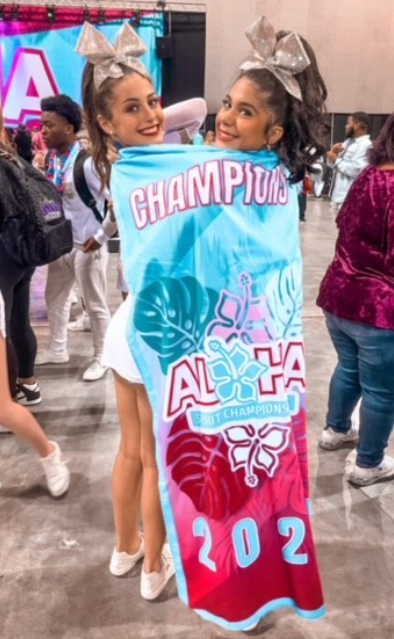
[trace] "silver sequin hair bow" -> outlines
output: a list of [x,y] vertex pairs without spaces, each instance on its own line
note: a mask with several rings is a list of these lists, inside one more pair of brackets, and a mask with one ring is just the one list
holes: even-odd
[[310,65],[310,61],[306,52],[298,35],[293,32],[277,41],[274,28],[264,15],[247,29],[246,35],[253,47],[253,52],[249,60],[242,64],[240,68],[246,71],[256,69],[266,69],[272,73],[283,85],[287,92],[299,100],[302,100],[302,96],[300,86],[294,75],[300,73]]
[[128,67],[134,70],[144,76],[149,78],[149,72],[139,59],[147,50],[147,47],[130,25],[125,22],[117,35],[113,45],[108,41],[104,34],[97,30],[89,23],[85,22],[83,29],[76,47],[76,51],[87,59],[87,61],[94,65],[94,84],[97,90],[107,78],[121,78],[124,74],[121,65]]

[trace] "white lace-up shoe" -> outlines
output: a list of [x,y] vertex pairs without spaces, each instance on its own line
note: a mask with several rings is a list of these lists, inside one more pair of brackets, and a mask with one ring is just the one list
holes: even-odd
[[350,474],[348,480],[350,483],[356,486],[367,486],[376,483],[389,480],[394,479],[394,459],[386,455],[379,466],[370,468],[364,468],[360,467],[356,464],[353,470]]
[[103,366],[99,360],[95,359],[91,365],[86,369],[83,375],[83,380],[89,382],[96,381],[100,379],[105,375],[107,371],[107,367]]
[[320,447],[326,450],[334,450],[338,449],[342,446],[347,443],[353,443],[357,442],[359,438],[359,434],[358,429],[353,425],[347,432],[343,433],[337,432],[330,427],[329,427],[323,431],[320,438],[318,443]]
[[45,458],[41,458],[40,461],[43,467],[46,477],[48,489],[50,493],[53,497],[58,497],[66,493],[69,487],[70,479],[70,473],[66,464],[63,460],[61,450],[59,446],[56,442],[49,442],[56,448],[53,452]]
[[35,361],[35,365],[37,366],[51,363],[56,364],[67,363],[69,360],[69,355],[67,351],[62,351],[58,353],[53,351],[50,349],[45,349],[38,353]]
[[161,594],[168,582],[175,572],[174,562],[168,544],[164,544],[162,554],[162,567],[160,572],[146,573],[142,568],[141,577],[141,587],[140,591],[143,598],[147,600],[154,600]]
[[90,319],[88,314],[85,310],[76,320],[68,324],[68,330],[72,332],[91,332],[91,328]]
[[141,541],[139,550],[135,554],[130,554],[126,552],[118,552],[115,547],[113,551],[109,567],[111,574],[118,577],[122,576],[128,573],[137,563],[144,555],[144,541],[141,535]]

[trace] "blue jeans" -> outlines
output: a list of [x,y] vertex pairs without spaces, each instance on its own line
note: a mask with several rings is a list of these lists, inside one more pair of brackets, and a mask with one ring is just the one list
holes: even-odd
[[378,466],[381,462],[394,424],[394,331],[376,328],[340,318],[332,314],[325,312],[327,328],[338,356],[338,363],[330,382],[327,421],[327,425],[337,432],[346,432],[351,426],[351,415],[360,397],[360,434],[357,452],[357,465],[366,468]]

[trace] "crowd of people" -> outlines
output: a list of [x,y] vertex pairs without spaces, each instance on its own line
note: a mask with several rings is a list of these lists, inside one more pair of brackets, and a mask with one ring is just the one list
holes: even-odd
[[[99,381],[109,368],[113,370],[121,437],[113,472],[113,499],[116,540],[108,568],[115,577],[126,574],[142,559],[141,594],[146,600],[157,599],[176,570],[168,544],[160,497],[151,408],[141,375],[126,342],[126,326],[133,302],[119,266],[119,285],[126,299],[111,319],[107,303],[108,240],[117,232],[116,213],[111,205],[111,165],[121,147],[192,141],[205,121],[206,105],[200,97],[163,110],[147,70],[138,60],[132,64],[119,63],[113,76],[103,73],[86,44],[93,37],[88,24],[78,47],[87,60],[82,86],[84,123],[80,106],[65,94],[42,99],[42,128],[32,136],[21,126],[12,139],[3,132],[0,151],[13,161],[16,153],[45,173],[60,193],[66,217],[72,221],[74,247],[70,253],[49,264],[45,296],[48,314],[49,344],[37,354],[37,342],[29,320],[29,289],[34,268],[11,263],[2,239],[0,214],[0,425],[33,446],[40,458],[52,496],[65,494],[71,478],[57,442],[49,441],[28,408],[43,401],[35,367],[68,362],[67,333],[75,284],[86,313],[82,330],[91,330],[93,353],[82,376],[85,382]],[[304,221],[309,191],[320,198],[327,165],[332,170],[331,201],[339,211],[337,221],[339,232],[335,256],[323,280],[317,302],[324,310],[328,330],[339,360],[330,383],[326,426],[318,444],[329,452],[349,443],[355,446],[349,480],[356,487],[394,478],[394,460],[385,454],[394,423],[394,306],[391,299],[394,287],[394,116],[390,117],[373,144],[368,134],[369,118],[363,111],[351,114],[346,125],[346,140],[327,150],[324,117],[327,92],[311,46],[300,37],[308,62],[303,69],[283,77],[263,65],[244,67],[225,98],[216,119],[216,131],[207,132],[204,143],[208,146],[247,152],[269,149],[275,152],[291,184],[301,184],[300,209],[293,214]],[[352,413],[360,400],[360,430],[352,424]],[[91,197],[89,205],[80,190],[78,170]],[[290,35],[286,31],[275,35],[278,42]],[[141,514],[143,533],[138,529]]]

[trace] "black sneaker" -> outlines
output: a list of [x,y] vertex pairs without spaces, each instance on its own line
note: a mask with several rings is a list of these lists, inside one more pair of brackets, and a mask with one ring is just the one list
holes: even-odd
[[33,383],[35,384],[30,385],[18,383],[18,390],[16,398],[19,403],[26,406],[31,406],[39,404],[42,400],[41,397],[40,388],[38,382]]

